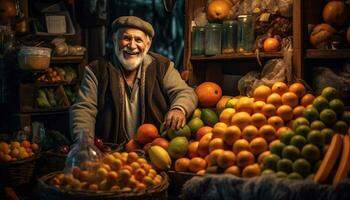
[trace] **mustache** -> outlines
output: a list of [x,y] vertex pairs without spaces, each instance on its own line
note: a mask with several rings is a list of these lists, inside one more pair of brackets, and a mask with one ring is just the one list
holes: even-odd
[[140,53],[140,51],[136,49],[132,49],[128,47],[125,47],[120,50],[122,51],[127,51],[125,52],[133,54]]

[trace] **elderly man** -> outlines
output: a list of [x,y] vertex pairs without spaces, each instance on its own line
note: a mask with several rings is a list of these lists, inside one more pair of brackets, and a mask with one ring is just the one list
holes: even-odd
[[179,73],[174,67],[174,63],[168,59],[158,54],[149,51],[155,33],[151,24],[137,17],[131,16],[124,16],[116,19],[112,25],[113,35],[113,39],[115,54],[108,60],[103,58],[92,62],[86,68],[76,102],[71,108],[71,124],[73,131],[73,138],[75,138],[77,133],[83,129],[89,131],[90,135],[99,137],[106,141],[118,143],[123,143],[134,137],[137,130],[138,126],[144,123],[151,123],[158,127],[163,123],[167,128],[178,129],[185,125],[187,116],[188,118],[197,106],[197,98],[194,92],[181,78]]

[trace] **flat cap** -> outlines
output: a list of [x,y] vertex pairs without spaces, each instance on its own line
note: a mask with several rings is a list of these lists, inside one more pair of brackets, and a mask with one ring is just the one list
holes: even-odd
[[155,32],[152,25],[148,22],[143,20],[142,19],[135,16],[121,16],[114,20],[112,24],[112,28],[113,32],[116,32],[119,28],[124,27],[129,27],[139,29],[143,31],[147,34],[153,38],[155,34]]

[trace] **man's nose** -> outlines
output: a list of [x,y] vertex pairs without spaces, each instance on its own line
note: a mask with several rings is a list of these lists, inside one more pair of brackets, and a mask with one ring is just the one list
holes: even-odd
[[131,39],[129,43],[129,48],[133,49],[137,48],[135,39]]

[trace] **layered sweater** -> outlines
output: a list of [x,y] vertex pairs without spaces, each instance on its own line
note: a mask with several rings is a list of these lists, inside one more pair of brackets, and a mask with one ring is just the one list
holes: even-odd
[[[122,143],[128,141],[130,137],[125,128],[128,122],[128,117],[125,108],[125,97],[126,99],[125,87],[121,67],[104,59],[99,59],[91,63],[86,67],[76,101],[70,110],[72,135],[74,139],[80,130],[88,131],[91,136],[97,136],[107,141],[117,143]],[[180,74],[174,67],[174,63],[161,55],[149,52],[145,57],[141,66],[141,76],[139,92],[141,105],[140,118],[140,124],[147,123],[151,123],[159,127],[164,120],[165,114],[171,109],[178,107],[185,111],[186,117],[190,116],[197,105],[197,98],[194,92],[181,78]]]

